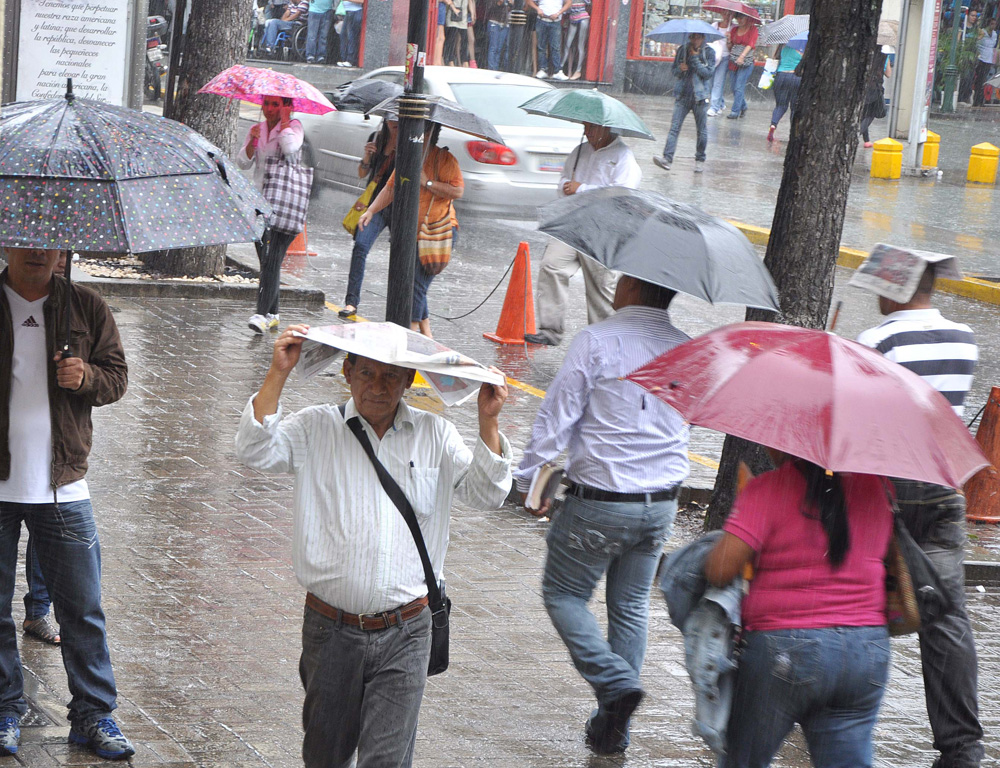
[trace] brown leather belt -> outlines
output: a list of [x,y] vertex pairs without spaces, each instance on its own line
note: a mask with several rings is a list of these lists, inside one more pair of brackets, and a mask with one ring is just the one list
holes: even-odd
[[306,606],[326,617],[335,621],[340,621],[346,625],[355,626],[364,631],[374,631],[386,629],[397,624],[399,616],[404,621],[414,618],[428,605],[428,597],[422,597],[393,610],[380,613],[355,615],[345,612],[326,603],[312,593],[307,593]]

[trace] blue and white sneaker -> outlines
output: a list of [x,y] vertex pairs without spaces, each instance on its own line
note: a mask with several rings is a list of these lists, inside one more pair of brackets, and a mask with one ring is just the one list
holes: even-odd
[[19,746],[20,731],[18,718],[11,716],[0,718],[0,754],[16,754],[18,750]]
[[131,742],[124,736],[113,718],[107,717],[85,726],[72,725],[69,734],[69,742],[88,747],[100,757],[109,760],[125,759],[135,754],[135,750]]

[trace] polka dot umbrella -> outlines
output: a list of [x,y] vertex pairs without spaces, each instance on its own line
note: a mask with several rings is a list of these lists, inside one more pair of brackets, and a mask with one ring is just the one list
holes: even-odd
[[0,246],[72,249],[126,253],[254,241],[261,238],[271,207],[221,150],[185,125],[143,112],[73,97],[71,83],[64,99],[6,104],[0,119]]

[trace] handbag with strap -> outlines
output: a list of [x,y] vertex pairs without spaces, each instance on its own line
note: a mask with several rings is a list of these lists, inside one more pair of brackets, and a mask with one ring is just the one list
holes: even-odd
[[734,68],[740,69],[754,65],[754,58],[748,55],[741,64],[738,62],[740,56],[747,47],[746,45],[740,44],[735,44],[730,48],[729,59]]
[[428,274],[437,275],[441,273],[449,263],[452,251],[453,240],[452,217],[452,204],[450,200],[444,216],[433,222],[428,221],[433,201],[428,206],[425,218],[418,229],[417,242],[418,256],[424,269]]
[[[428,600],[432,616],[432,632],[431,649],[427,675],[432,676],[444,672],[449,666],[449,617],[452,601],[445,595],[444,586],[437,582],[421,531],[414,511],[404,492],[376,456],[373,447],[357,416],[346,419],[346,423],[361,445],[373,465],[382,487],[407,523],[419,554],[428,590]],[[339,405],[342,417],[346,414],[346,405]]]
[[265,199],[272,205],[274,212],[268,223],[272,229],[292,234],[296,234],[304,230],[313,180],[313,169],[300,164],[301,150],[287,155],[271,156],[266,159],[264,179],[261,192]]
[[371,204],[375,189],[377,185],[376,181],[372,180],[367,185],[356,201],[351,207],[343,219],[342,224],[345,230],[353,236],[356,233],[359,220],[361,216]]

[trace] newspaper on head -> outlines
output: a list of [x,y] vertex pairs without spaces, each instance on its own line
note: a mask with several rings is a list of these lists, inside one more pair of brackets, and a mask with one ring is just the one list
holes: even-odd
[[960,280],[962,276],[955,257],[944,254],[897,247],[879,243],[856,271],[848,284],[864,288],[890,300],[902,304],[909,302],[915,294],[922,275],[929,264],[935,264],[935,278]]
[[310,328],[306,334],[298,367],[300,376],[307,380],[326,368],[340,352],[357,354],[383,363],[414,369],[420,372],[437,395],[448,406],[459,404],[477,394],[482,383],[505,384],[504,374],[489,369],[472,359],[447,347],[432,339],[393,323],[357,323]]

